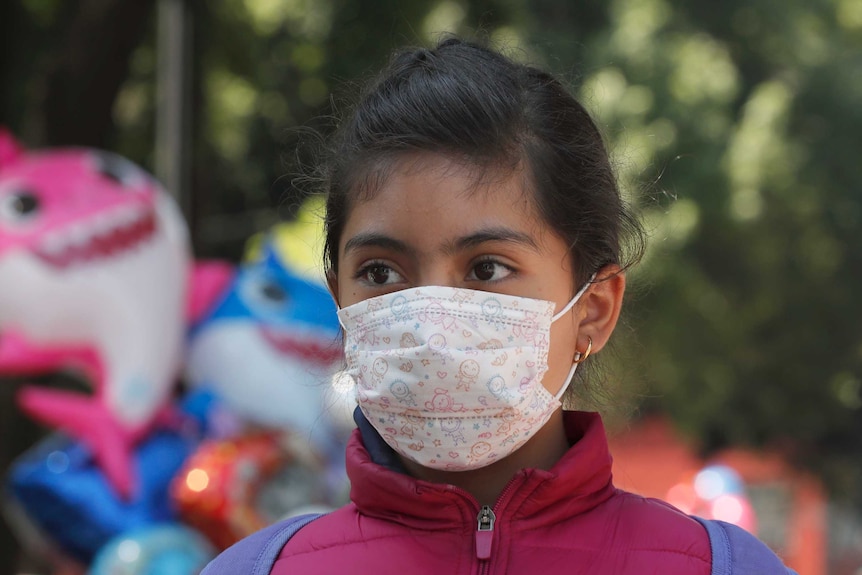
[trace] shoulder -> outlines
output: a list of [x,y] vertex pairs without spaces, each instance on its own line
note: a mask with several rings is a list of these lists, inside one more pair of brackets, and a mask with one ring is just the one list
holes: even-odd
[[360,540],[364,537],[368,537],[370,532],[355,506],[351,503],[323,516],[298,533],[282,551],[281,557],[313,551],[318,551],[331,546],[338,546],[355,539]]
[[649,546],[659,548],[665,547],[711,561],[711,552],[708,533],[700,522],[667,503],[657,499],[645,497],[623,491],[619,491],[608,503],[614,507],[613,514],[618,525],[617,532],[627,540],[640,547]]
[[737,526],[720,521],[706,520],[688,515],[663,501],[621,491],[612,499],[619,508],[618,514],[626,540],[632,541],[634,545],[645,546],[657,549],[673,549],[676,545],[676,551],[707,560],[711,566],[711,573],[717,575],[796,575],[784,565],[774,552],[752,534]]
[[558,523],[549,524],[539,533],[542,544],[575,551],[596,566],[595,573],[685,573],[691,575],[709,575],[711,571],[711,552],[708,534],[702,525],[692,518],[664,502],[617,490],[609,498],[586,512],[568,515]]
[[272,565],[278,557],[287,541],[293,537],[299,530],[318,518],[317,513],[290,518],[267,527],[243,539],[224,551],[217,557],[202,571],[200,575],[224,575],[269,573]]
[[778,557],[763,543],[753,535],[737,526],[720,521],[697,519],[704,527],[709,535],[713,558],[713,573],[723,575],[795,575],[795,572],[786,567]]

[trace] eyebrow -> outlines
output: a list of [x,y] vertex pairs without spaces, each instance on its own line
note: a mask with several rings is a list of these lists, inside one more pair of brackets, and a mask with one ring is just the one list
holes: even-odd
[[533,237],[525,233],[521,232],[505,227],[487,227],[479,230],[467,236],[462,237],[446,245],[443,250],[447,253],[451,253],[475,247],[487,242],[503,242],[523,245],[530,248],[535,251],[540,251],[539,246]]
[[404,242],[382,234],[374,232],[358,233],[345,243],[344,252],[346,253],[364,248],[375,247],[391,250],[400,253],[413,254],[414,250]]
[[[503,242],[523,245],[537,252],[541,250],[533,237],[527,234],[504,227],[488,227],[449,242],[443,246],[443,253],[451,254],[478,246],[488,242]],[[375,232],[366,232],[355,235],[345,243],[344,252],[347,253],[351,251],[372,247],[381,248],[410,255],[415,253],[414,249],[406,243],[386,235]]]

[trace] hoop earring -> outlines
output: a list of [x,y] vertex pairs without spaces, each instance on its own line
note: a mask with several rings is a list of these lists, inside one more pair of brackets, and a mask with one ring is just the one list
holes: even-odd
[[588,345],[586,350],[582,354],[576,350],[576,353],[578,353],[579,358],[572,360],[573,364],[579,364],[586,360],[589,356],[591,352],[592,346],[592,338],[588,335]]

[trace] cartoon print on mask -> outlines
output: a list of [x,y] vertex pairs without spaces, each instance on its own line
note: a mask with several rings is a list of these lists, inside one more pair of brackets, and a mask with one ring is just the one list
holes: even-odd
[[427,344],[435,357],[439,357],[441,361],[441,365],[445,365],[447,360],[452,360],[453,358],[452,354],[448,351],[446,338],[443,334],[435,333],[428,337]]
[[384,376],[388,370],[389,366],[388,362],[383,358],[377,358],[372,365],[372,373],[371,377],[372,381],[375,386],[379,385],[382,381]]
[[501,420],[497,430],[497,435],[502,435],[509,434],[512,430],[516,423],[520,421],[521,416],[518,410],[511,408],[505,408],[500,412],[499,419]]
[[411,391],[406,383],[400,380],[395,380],[390,385],[390,390],[398,401],[403,404],[415,407],[417,404]]
[[453,397],[449,395],[449,390],[442,388],[436,388],[435,393],[432,399],[424,404],[429,411],[438,412],[459,412],[464,411],[464,406],[460,403],[456,403]]
[[473,296],[469,291],[465,290],[456,290],[451,300],[458,303],[464,303],[470,300]]
[[414,433],[423,427],[424,421],[419,411],[414,409],[407,409],[404,413],[403,422],[404,420],[401,431],[404,435],[412,439]]
[[499,401],[504,401],[511,397],[511,392],[506,386],[505,381],[502,376],[496,375],[488,381],[486,385],[490,393]]
[[529,397],[530,399],[529,407],[532,409],[536,409],[540,407],[540,397],[534,393],[529,393],[533,387],[534,377],[523,377],[519,384],[519,390],[521,394]]
[[514,336],[521,338],[525,341],[530,343],[538,347],[547,347],[548,344],[547,333],[540,329],[537,313],[526,312],[525,315],[527,321],[514,326],[512,332]]
[[458,382],[456,388],[460,390],[463,386],[464,391],[469,391],[471,385],[475,383],[478,377],[480,370],[479,363],[471,359],[462,361],[460,365],[458,374],[455,375]]
[[446,331],[454,332],[457,325],[456,319],[447,313],[444,307],[438,302],[432,302],[423,310],[417,314],[418,321],[440,326]]
[[[502,351],[503,345],[499,339],[491,339],[477,345],[477,349],[484,351],[495,351],[494,358],[490,364],[498,367],[504,365],[508,358],[508,354],[504,351]],[[502,350],[497,352],[496,350]]]
[[370,390],[374,389],[374,386],[365,375],[364,371],[356,374],[356,381],[358,389],[366,390]]
[[413,334],[408,332],[406,332],[401,335],[400,340],[400,348],[409,348],[418,347],[418,344]]
[[368,345],[375,346],[379,344],[380,339],[377,335],[375,329],[371,328],[361,329],[357,338],[357,343],[362,343]]
[[413,364],[410,360],[406,360],[400,364],[398,368],[402,371],[406,373],[410,373],[411,372],[413,368]]
[[488,320],[499,316],[502,310],[502,305],[497,299],[493,298],[489,298],[482,302],[481,306],[482,312]]
[[481,441],[474,444],[471,449],[470,453],[468,455],[468,459],[470,462],[477,461],[481,461],[485,459],[491,451],[492,447],[490,443],[483,441]]
[[466,444],[466,440],[461,430],[462,424],[462,420],[455,418],[446,418],[439,421],[440,427],[444,434],[452,439],[452,445],[456,446],[460,444]]
[[511,327],[505,323],[505,315],[503,306],[499,300],[495,298],[488,298],[481,303],[481,311],[483,315],[483,320],[493,327],[498,331],[507,331],[511,329]]
[[[407,312],[409,311],[409,302],[402,294],[394,298],[390,305],[390,309],[395,317],[399,318]],[[368,311],[373,311],[380,308],[374,307],[374,302],[370,302],[368,306]]]

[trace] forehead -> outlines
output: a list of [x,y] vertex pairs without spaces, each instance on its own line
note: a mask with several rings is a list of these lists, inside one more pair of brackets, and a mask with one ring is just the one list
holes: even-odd
[[398,157],[378,165],[355,194],[347,218],[342,243],[349,233],[368,229],[397,228],[433,235],[456,233],[477,225],[481,221],[486,224],[507,225],[521,230],[544,227],[537,211],[531,179],[523,165],[480,165],[439,154],[421,153]]

